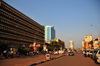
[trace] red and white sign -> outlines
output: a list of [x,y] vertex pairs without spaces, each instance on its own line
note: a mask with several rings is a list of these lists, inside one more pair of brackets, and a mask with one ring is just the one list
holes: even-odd
[[37,46],[36,45],[35,41],[33,44],[33,47]]

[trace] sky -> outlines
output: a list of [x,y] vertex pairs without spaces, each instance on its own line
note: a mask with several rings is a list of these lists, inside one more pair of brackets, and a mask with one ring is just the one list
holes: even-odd
[[[65,47],[69,47],[69,40],[73,40],[74,42],[74,48],[81,48],[82,46],[82,42],[84,38],[87,34],[91,34],[93,36],[93,40],[94,39],[98,37],[98,31],[96,27],[95,26],[97,26],[99,30],[99,34],[100,32],[100,0],[2,0],[4,1],[27,16],[35,21],[41,25],[45,26],[48,25],[53,25],[56,32],[56,38],[60,39],[65,42]],[[94,26],[91,26],[92,23]]]

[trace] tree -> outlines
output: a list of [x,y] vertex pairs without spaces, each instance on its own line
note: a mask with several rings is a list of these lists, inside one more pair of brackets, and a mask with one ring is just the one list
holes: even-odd
[[38,47],[37,50],[38,51],[42,51],[43,48],[42,47]]
[[52,51],[54,49],[50,46],[46,49],[48,49],[48,51]]
[[30,50],[32,49],[28,48],[23,49],[26,51],[32,51]]
[[8,48],[9,43],[5,42],[7,41],[2,41],[0,44],[0,51],[7,50]]

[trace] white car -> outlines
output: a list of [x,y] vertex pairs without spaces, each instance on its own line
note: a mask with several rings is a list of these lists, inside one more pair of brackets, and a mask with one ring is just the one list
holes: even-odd
[[86,51],[86,56],[89,56],[89,50]]
[[92,57],[93,51],[94,50],[90,50],[88,54],[89,57]]
[[59,54],[59,51],[54,51],[53,54]]
[[94,49],[93,52],[92,59],[96,60],[96,57],[97,53],[100,49]]
[[97,63],[100,63],[100,51],[99,49],[96,55],[96,59]]

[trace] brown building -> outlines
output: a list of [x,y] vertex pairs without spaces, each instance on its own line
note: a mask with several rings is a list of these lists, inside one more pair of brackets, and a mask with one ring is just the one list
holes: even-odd
[[2,41],[6,41],[12,45],[17,46],[22,45],[26,46],[24,45],[28,46],[29,44],[33,44],[33,43],[35,40],[37,44],[44,44],[44,26],[41,25],[36,22],[25,15],[11,6],[5,2],[1,0],[0,1],[0,42]]
[[59,48],[64,49],[65,47],[65,42],[59,39],[55,39],[53,40],[59,43],[61,47]]

